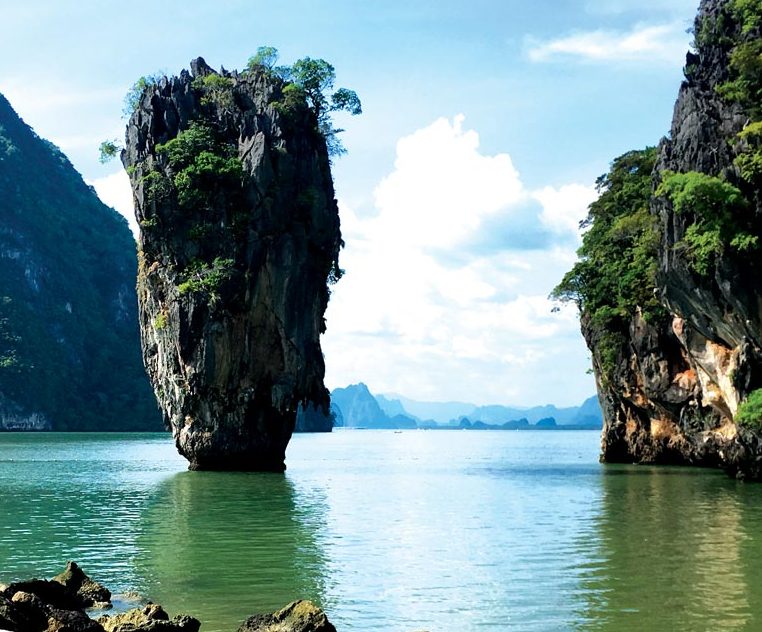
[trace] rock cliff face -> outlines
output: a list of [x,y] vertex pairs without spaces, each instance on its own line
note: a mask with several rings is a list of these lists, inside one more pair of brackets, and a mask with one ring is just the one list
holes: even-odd
[[161,430],[161,420],[141,362],[136,300],[134,294],[136,260],[135,243],[124,218],[103,204],[57,147],[40,137],[18,117],[7,100],[0,94],[0,430]]
[[122,160],[131,178],[137,219],[141,224],[138,293],[144,361],[167,424],[171,427],[178,449],[195,469],[284,470],[285,448],[293,432],[298,405],[328,408],[328,394],[323,384],[324,364],[319,341],[329,294],[326,281],[338,273],[338,253],[341,243],[338,213],[325,141],[317,129],[315,113],[264,69],[240,73],[215,72],[200,58],[191,62],[191,70],[146,87],[129,121]]
[[[583,316],[582,329],[591,349],[605,421],[602,443],[602,460],[613,462],[679,463],[725,467],[738,476],[759,477],[762,450],[754,432],[733,422],[741,399],[762,385],[762,281],[758,251],[745,255],[723,246],[706,272],[696,271],[685,245],[688,231],[705,221],[698,211],[678,212],[668,196],[653,196],[650,210],[658,219],[661,238],[656,292],[670,315],[648,323],[639,312],[631,318],[628,341],[620,348],[614,371],[604,376],[599,348],[600,333]],[[759,188],[742,178],[734,159],[747,148],[736,136],[752,121],[748,106],[719,95],[717,90],[731,78],[731,51],[740,44],[760,39],[759,25],[741,24],[730,0],[703,0],[695,24],[697,51],[687,55],[686,78],[680,89],[669,139],[662,140],[654,176],[654,191],[667,172],[696,172],[716,177],[739,188],[751,203],[746,212],[750,233],[760,236]]]

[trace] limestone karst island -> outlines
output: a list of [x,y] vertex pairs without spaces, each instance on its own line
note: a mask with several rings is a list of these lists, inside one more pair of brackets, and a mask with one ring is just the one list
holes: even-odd
[[513,0],[362,3],[172,3],[90,6],[32,0],[3,10],[0,65],[0,632],[371,632],[762,630],[762,0],[565,1],[549,7]]

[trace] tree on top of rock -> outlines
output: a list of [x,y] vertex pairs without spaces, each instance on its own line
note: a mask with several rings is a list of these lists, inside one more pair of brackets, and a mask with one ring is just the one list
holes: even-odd
[[315,59],[307,57],[298,60],[291,66],[276,66],[279,54],[276,48],[270,46],[258,47],[257,53],[250,58],[247,66],[248,70],[262,69],[281,78],[285,82],[284,95],[287,99],[304,98],[317,117],[319,131],[325,136],[330,156],[341,155],[347,152],[337,135],[345,130],[333,126],[331,116],[332,112],[345,111],[355,116],[362,113],[361,101],[354,90],[340,88],[331,93],[336,79],[334,66],[323,59]]

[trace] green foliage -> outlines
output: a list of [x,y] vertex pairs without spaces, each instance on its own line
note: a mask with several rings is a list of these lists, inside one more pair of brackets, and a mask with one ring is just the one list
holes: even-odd
[[738,408],[734,421],[738,424],[755,428],[762,428],[762,389],[758,389],[751,392]]
[[325,139],[330,156],[343,155],[347,151],[337,136],[344,130],[334,127],[331,117],[332,113],[344,111],[352,115],[358,115],[362,113],[361,101],[355,91],[343,87],[331,93],[335,82],[335,67],[325,60],[306,57],[298,60],[291,66],[274,66],[278,58],[278,51],[274,47],[266,46],[258,49],[256,54],[249,61],[248,68],[250,72],[260,69],[279,77],[287,83],[283,89],[283,101],[280,112],[287,112],[305,103],[311,108],[317,117],[318,129]]
[[194,240],[199,241],[207,237],[210,231],[210,227],[209,224],[203,223],[192,225],[188,233],[189,238]]
[[262,67],[268,69],[272,69],[277,61],[279,56],[278,50],[276,48],[269,46],[262,46],[257,49],[256,54],[249,58],[247,68],[251,70],[257,67]]
[[753,30],[759,28],[762,24],[762,0],[731,0],[730,7],[734,17],[741,25],[743,34],[748,34]]
[[178,285],[178,293],[182,295],[190,293],[202,293],[207,295],[210,304],[214,304],[220,299],[219,290],[222,284],[232,276],[234,260],[216,257],[211,264],[197,260],[192,261],[183,272],[187,279]]
[[732,79],[722,84],[717,87],[717,92],[723,99],[739,103],[750,112],[756,120],[762,113],[761,105],[762,101],[762,39],[755,39],[736,46],[731,53],[729,66]]
[[20,366],[17,348],[21,338],[14,331],[12,319],[8,317],[10,314],[10,308],[13,302],[9,296],[4,296],[0,298],[0,377],[3,373],[14,372],[18,372]]
[[279,53],[276,48],[269,46],[263,46],[258,48],[256,53],[248,59],[246,71],[251,72],[262,71],[272,76],[278,77],[285,81],[289,78],[291,72],[291,68],[287,66],[275,66],[279,57]]
[[106,164],[118,156],[121,151],[121,147],[118,145],[118,141],[116,139],[112,140],[107,140],[102,142],[99,147],[99,162],[102,164]]
[[748,252],[756,249],[758,245],[758,238],[744,228],[743,220],[744,210],[748,204],[741,191],[731,184],[719,178],[696,172],[676,173],[667,171],[662,174],[662,181],[655,194],[669,198],[677,214],[692,213],[696,220],[689,225],[682,240],[675,245],[685,249],[687,259],[692,269],[700,275],[706,276],[710,273],[714,260],[728,248],[739,253]]
[[729,44],[730,40],[726,33],[729,25],[728,14],[723,9],[713,15],[705,14],[698,25],[698,29],[694,33],[694,40],[691,46],[698,51],[706,46],[723,45]]
[[237,155],[236,148],[221,141],[207,124],[195,122],[165,144],[157,145],[156,150],[158,154],[165,155],[174,173],[173,183],[177,193],[178,202],[182,207],[195,209],[211,207],[217,201],[219,192],[228,188],[240,188],[243,177],[243,166]]
[[226,179],[239,187],[243,174],[241,161],[236,157],[224,157],[210,151],[203,151],[195,157],[194,161],[179,172],[175,177],[174,181],[178,196],[178,201],[181,206],[199,206],[209,199],[207,185],[213,182],[217,184]]
[[605,380],[611,372],[625,339],[629,321],[638,308],[649,322],[662,316],[664,312],[653,291],[656,286],[657,256],[659,236],[655,220],[648,211],[651,194],[651,174],[656,160],[656,148],[648,148],[641,151],[628,152],[615,160],[608,174],[601,176],[596,182],[600,197],[590,205],[588,215],[582,225],[588,228],[578,253],[578,261],[552,292],[551,298],[563,301],[574,301],[598,335],[596,350]]
[[171,191],[171,185],[167,177],[162,173],[158,171],[150,171],[139,180],[143,185],[146,202],[150,205],[160,203],[168,199]]
[[135,242],[124,218],[102,203],[56,147],[35,135],[0,98],[0,121],[4,135],[17,150],[0,164],[0,189],[4,225],[13,229],[3,236],[4,247],[20,252],[18,259],[5,258],[0,269],[0,387],[3,397],[17,403],[25,413],[38,412],[50,419],[56,430],[161,430],[162,424],[141,358],[136,303],[129,298],[135,283]]
[[304,92],[308,104],[317,116],[319,132],[325,137],[328,148],[329,155],[343,155],[346,150],[337,135],[344,130],[334,127],[331,118],[331,113],[339,111],[346,111],[353,115],[358,115],[362,113],[362,109],[360,99],[354,91],[342,87],[328,96],[328,92],[333,88],[335,80],[335,69],[331,64],[322,59],[313,59],[308,56],[295,62],[291,68],[290,80]]
[[164,75],[163,73],[154,73],[156,74],[142,76],[131,86],[124,98],[123,103],[123,116],[129,118],[136,110],[145,91],[152,89],[157,86]]
[[154,327],[157,331],[163,330],[167,326],[168,322],[168,315],[164,312],[160,312],[155,318],[153,323]]
[[181,132],[174,138],[165,143],[156,145],[156,152],[166,156],[171,166],[182,168],[188,165],[203,151],[213,151],[217,145],[215,134],[211,127],[204,123],[194,122],[185,130]]
[[233,79],[214,73],[206,74],[195,78],[192,83],[192,87],[203,92],[201,100],[201,105],[213,105],[221,109],[231,109],[234,105],[233,89],[234,83]]
[[6,158],[8,158],[18,151],[16,147],[10,139],[5,135],[5,131],[4,127],[0,124],[0,163]]
[[[758,37],[752,37],[739,43],[731,50],[729,67],[730,73],[730,79],[717,87],[718,94],[726,100],[740,103],[751,114],[754,119],[759,119],[762,114],[762,40]],[[758,30],[762,24],[762,0],[732,0],[729,4],[729,8],[734,20],[739,24],[743,35],[748,35]]]
[[745,144],[746,148],[735,158],[734,163],[738,169],[741,176],[746,182],[759,188],[762,184],[762,121],[749,124],[738,134],[738,138]]

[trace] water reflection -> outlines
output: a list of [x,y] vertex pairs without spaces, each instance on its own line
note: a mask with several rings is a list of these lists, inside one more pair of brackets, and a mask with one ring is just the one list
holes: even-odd
[[603,508],[596,530],[586,535],[598,550],[598,563],[588,568],[583,582],[585,605],[580,614],[580,629],[613,630],[681,629],[742,630],[753,621],[753,612],[749,605],[747,580],[741,547],[747,538],[743,524],[743,507],[738,495],[739,485],[718,473],[697,470],[611,466],[603,472]]
[[145,502],[157,482],[175,465],[160,458],[161,440],[136,434],[125,440],[125,435],[97,435],[93,434],[53,435],[45,433],[37,435],[3,435],[0,444],[0,582],[36,576],[49,577],[60,572],[67,560],[76,560],[93,576],[118,592],[139,582],[129,559],[136,553],[135,534]]
[[319,492],[297,491],[289,479],[279,474],[196,472],[182,472],[162,483],[144,515],[138,539],[139,553],[135,561],[137,573],[145,579],[141,590],[173,612],[188,612],[201,619],[207,631],[236,629],[242,619],[256,612],[271,611],[300,596],[321,603],[325,590],[325,561],[318,537],[326,511],[325,500]]

